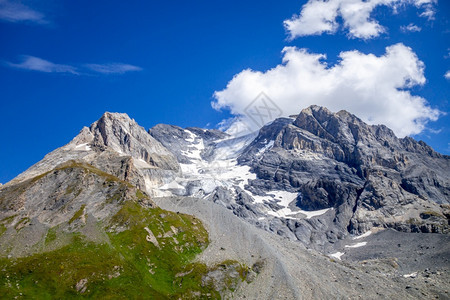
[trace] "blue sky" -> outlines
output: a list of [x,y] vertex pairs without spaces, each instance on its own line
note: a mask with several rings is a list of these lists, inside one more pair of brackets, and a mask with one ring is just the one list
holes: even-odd
[[[98,119],[105,111],[126,112],[146,129],[160,122],[183,126],[215,127],[220,121],[240,114],[240,104],[261,88],[288,113],[297,112],[310,101],[328,104],[335,110],[341,107],[362,115],[366,113],[345,98],[360,85],[365,74],[380,86],[378,98],[373,93],[364,100],[374,102],[376,114],[372,116],[367,112],[367,118],[382,122],[398,105],[383,111],[399,94],[407,94],[406,102],[418,96],[427,101],[409,115],[401,109],[392,124],[400,131],[404,127],[417,139],[422,139],[441,153],[450,154],[450,105],[448,100],[450,79],[444,77],[450,66],[450,3],[443,0],[420,6],[418,0],[397,0],[391,5],[379,5],[370,10],[370,17],[383,27],[383,31],[370,36],[359,27],[368,24],[352,23],[337,11],[336,19],[326,22],[333,28],[322,32],[317,30],[317,20],[305,18],[291,28],[283,24],[286,20],[299,21],[298,15],[312,2],[304,1],[113,1],[24,1],[0,0],[0,158],[0,182],[7,182],[52,150],[69,142],[81,129]],[[307,59],[316,54],[323,54],[327,57],[310,63],[320,69],[318,80],[328,87],[342,74],[354,74],[334,89],[330,87],[328,98],[324,98],[320,90],[296,91],[295,81],[289,96],[279,92],[280,87],[276,80],[280,75],[295,79],[299,72],[310,79],[311,73],[303,74],[301,67],[290,66],[295,59]],[[361,75],[349,67],[356,60],[365,63],[372,59],[375,67]],[[393,86],[382,88],[395,79],[403,76],[403,83],[392,91]],[[282,63],[284,47],[290,47],[291,62]],[[334,0],[342,12],[347,0]],[[239,94],[238,86],[250,86],[246,93]],[[308,54],[298,58],[303,48]],[[418,110],[424,116],[413,117]],[[303,100],[312,92],[311,100]],[[431,10],[434,16],[423,14]],[[347,52],[346,59],[338,55]],[[253,80],[255,73],[259,79]]]

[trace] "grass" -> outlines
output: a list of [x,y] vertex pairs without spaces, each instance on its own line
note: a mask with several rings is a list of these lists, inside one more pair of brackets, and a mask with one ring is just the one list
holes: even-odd
[[[32,255],[28,257],[13,259],[0,258],[0,294],[2,298],[61,299],[101,298],[108,299],[220,299],[221,295],[214,283],[204,280],[209,272],[231,268],[240,274],[235,278],[225,274],[224,278],[225,290],[233,290],[239,282],[244,280],[249,269],[235,261],[226,261],[212,268],[197,262],[193,262],[194,257],[206,248],[209,242],[207,232],[199,220],[191,216],[166,211],[159,208],[145,208],[133,201],[125,201],[116,215],[102,225],[109,236],[110,242],[100,244],[89,242],[79,233],[71,233],[70,244],[56,250]],[[49,230],[45,238],[45,244],[55,241],[58,235],[55,228]],[[85,207],[81,207],[71,219],[75,220],[82,215]],[[156,239],[158,244],[148,241],[149,230]]]
[[139,200],[146,199],[147,197],[142,191],[138,189],[136,192],[136,198]]
[[[123,293],[123,289],[128,286],[127,293],[130,297],[137,298],[142,292],[151,292],[151,290],[140,288],[140,277],[135,272],[109,245],[103,244],[86,243],[75,234],[71,244],[55,251],[35,255],[17,260],[1,261],[3,272],[0,281],[0,294],[7,299],[22,295],[26,298],[42,299],[94,297],[99,297],[103,294],[107,297],[119,293]],[[120,280],[113,278],[117,265],[125,269]],[[77,283],[87,278],[87,287],[84,293],[80,293],[82,288],[77,289]],[[133,282],[134,289],[129,285]],[[150,297],[156,294],[150,293]]]
[[15,214],[16,215],[12,215],[8,217],[6,217],[0,221],[0,223],[5,224],[11,223],[17,215]]
[[84,203],[76,213],[75,211],[75,213],[71,219],[69,220],[69,224],[73,223],[75,221],[81,217],[84,213],[84,211],[86,206]]
[[3,218],[0,222],[0,237],[7,231],[7,227],[6,225],[10,224],[14,219],[17,215],[11,215],[11,216]]
[[427,219],[431,217],[445,218],[445,216],[437,212],[433,211],[425,211],[421,213],[420,216],[423,219]]
[[6,233],[7,228],[4,224],[0,224],[0,238],[2,236],[5,231]]
[[57,236],[56,227],[52,227],[54,228],[50,228],[47,233],[45,239],[45,245],[49,245],[50,244],[54,241],[56,240]]

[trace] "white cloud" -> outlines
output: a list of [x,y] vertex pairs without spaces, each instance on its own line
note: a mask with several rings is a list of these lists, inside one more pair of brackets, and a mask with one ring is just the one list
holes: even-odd
[[[77,75],[89,75],[89,73],[80,73],[80,68],[76,67],[72,65],[61,64],[57,64],[44,59],[32,56],[22,56],[22,63],[15,63],[7,62],[7,65],[11,67],[20,69],[44,72],[49,73],[69,73]],[[83,65],[85,69],[92,73],[109,74],[122,74],[133,71],[141,71],[142,68],[132,65],[120,63],[111,63],[107,64],[87,64]]]
[[0,0],[0,20],[11,22],[30,22],[35,23],[42,24],[49,23],[45,20],[45,16],[41,13],[23,4],[19,1],[4,0]]
[[340,26],[336,18],[341,17],[343,21],[343,27],[348,30],[348,35],[353,38],[371,39],[378,36],[387,30],[379,24],[377,20],[371,18],[371,14],[374,9],[379,6],[387,6],[391,8],[396,12],[398,7],[404,5],[412,5],[424,10],[420,15],[429,19],[433,19],[435,11],[434,6],[436,0],[309,0],[302,8],[299,15],[295,15],[290,19],[284,21],[284,25],[289,34],[290,39],[310,35],[319,35],[323,33],[335,33]]
[[320,34],[324,32],[333,33],[337,30],[338,26],[336,19],[338,15],[338,9],[341,4],[337,1],[330,1],[326,2],[320,1],[310,1],[302,7],[302,10],[299,16],[294,16],[290,19],[284,21],[285,28],[289,31],[291,38],[299,36],[313,35]]
[[136,71],[140,71],[143,69],[140,67],[136,66],[127,64],[119,63],[111,63],[107,64],[86,64],[85,67],[95,72],[105,74],[123,74],[127,72]]
[[52,62],[36,57],[32,56],[23,56],[23,61],[17,64],[11,63],[6,63],[12,67],[21,69],[37,71],[49,73],[67,73],[78,74],[77,69],[73,66],[61,64],[56,64]]
[[446,72],[444,76],[446,79],[450,80],[450,70]]
[[411,23],[406,26],[402,26],[400,27],[401,31],[406,32],[419,32],[421,31],[421,27],[418,26],[412,23]]
[[415,0],[415,6],[419,8],[423,8],[424,11],[420,14],[420,17],[423,17],[428,19],[429,20],[434,20],[435,18],[436,10],[434,6],[437,2],[437,0]]
[[284,116],[298,113],[304,108],[314,104],[327,107],[334,112],[343,109],[355,114],[370,124],[384,124],[391,128],[400,137],[419,133],[424,129],[427,122],[438,118],[440,112],[429,107],[425,99],[411,94],[409,89],[418,85],[423,85],[426,81],[424,74],[424,65],[410,48],[400,43],[386,48],[386,52],[382,57],[355,51],[341,52],[339,62],[333,66],[328,66],[325,61],[326,55],[310,53],[306,50],[293,47],[287,47],[283,49],[283,63],[265,72],[254,71],[249,69],[245,70],[234,76],[225,89],[214,93],[215,100],[212,104],[215,109],[229,109],[233,115],[240,116],[248,124],[252,124],[248,110],[257,95],[263,92],[267,94],[281,110]]

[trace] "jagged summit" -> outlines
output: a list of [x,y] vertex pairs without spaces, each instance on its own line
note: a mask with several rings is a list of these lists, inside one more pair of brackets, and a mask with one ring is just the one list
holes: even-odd
[[134,119],[130,119],[127,114],[109,113],[107,112],[97,121],[91,125],[90,130],[93,135],[92,145],[99,147],[108,147],[120,153],[124,153],[138,159],[140,159],[153,166],[163,169],[179,170],[172,154],[156,140],[147,133],[145,129],[137,124]]
[[369,125],[354,115],[344,110],[342,110],[336,113],[333,113],[326,108],[317,106],[310,106],[302,111],[297,117],[294,124],[303,129],[307,130],[315,135],[337,143],[348,143],[356,145],[359,142],[383,142],[395,141],[399,140],[395,136],[394,132],[383,125]]
[[392,149],[401,151],[416,152],[435,157],[445,157],[435,151],[423,141],[417,141],[410,137],[398,138],[392,130],[383,124],[375,125],[369,125],[356,116],[345,110],[334,113],[324,107],[313,105],[302,110],[300,114],[296,116],[295,125],[310,132],[315,135],[340,144],[344,143],[356,145],[360,146],[366,144],[370,145],[376,149],[375,145],[388,148],[392,151]]
[[100,119],[108,118],[109,119],[119,119],[128,120],[134,122],[135,120],[129,117],[130,116],[126,113],[112,112],[105,111],[101,117]]

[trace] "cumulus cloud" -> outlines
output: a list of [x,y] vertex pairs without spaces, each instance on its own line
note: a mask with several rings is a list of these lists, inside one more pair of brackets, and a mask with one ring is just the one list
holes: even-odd
[[371,18],[371,14],[376,7],[381,6],[387,6],[391,8],[396,12],[398,7],[405,5],[413,5],[424,11],[419,15],[430,19],[434,19],[435,10],[434,5],[436,0],[309,0],[302,8],[299,15],[295,15],[290,19],[284,21],[284,25],[289,35],[289,39],[293,39],[301,36],[314,35],[319,35],[323,33],[335,33],[339,27],[338,17],[342,18],[344,28],[348,30],[348,35],[353,38],[371,39],[378,36],[387,30],[379,24],[377,20]]
[[411,23],[406,26],[402,26],[400,27],[401,31],[406,32],[419,32],[421,31],[421,27],[418,26],[412,23]]
[[297,114],[304,108],[314,104],[327,107],[333,111],[344,109],[355,114],[370,124],[384,124],[391,128],[400,137],[416,134],[423,131],[427,122],[438,118],[440,112],[430,107],[425,99],[411,94],[410,89],[415,86],[424,84],[426,80],[424,76],[424,65],[410,48],[402,44],[397,44],[386,48],[385,54],[381,56],[366,54],[356,51],[349,51],[340,53],[340,61],[336,64],[329,67],[325,61],[326,55],[310,53],[305,49],[300,49],[293,47],[284,47],[283,52],[284,57],[281,64],[270,70],[263,72],[247,69],[234,76],[225,89],[214,93],[215,100],[211,103],[215,109],[229,109],[232,114],[240,117],[241,122],[254,125],[249,108],[255,107],[261,115],[263,108],[260,101],[255,102],[255,98],[263,91],[273,102],[272,106],[278,107],[284,116]]
[[10,66],[15,68],[28,70],[44,72],[49,73],[67,73],[78,74],[78,73],[75,67],[69,65],[59,64],[54,63],[37,57],[31,56],[22,56],[23,61],[17,64],[13,63],[6,63]]
[[[128,64],[120,63],[94,64],[85,64],[82,68],[71,65],[63,64],[57,64],[44,59],[32,56],[22,56],[22,62],[16,63],[7,62],[7,65],[14,68],[27,70],[44,72],[49,73],[69,73],[77,75],[88,75],[93,73],[106,74],[123,74],[129,72],[143,70],[140,67]],[[79,69],[83,70],[83,68],[90,73],[85,72],[81,73]]]
[[49,23],[45,20],[45,16],[41,13],[23,4],[19,1],[4,0],[0,0],[0,20],[11,22],[30,22],[40,24]]
[[446,79],[450,80],[450,70],[446,72],[444,76]]
[[107,64],[86,64],[85,67],[95,72],[105,74],[123,74],[127,72],[136,71],[140,71],[143,69],[140,67],[128,64],[118,63],[109,63]]

